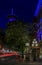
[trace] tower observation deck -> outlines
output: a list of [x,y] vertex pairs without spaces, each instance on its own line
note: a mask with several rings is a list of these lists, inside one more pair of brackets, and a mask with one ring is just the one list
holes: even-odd
[[9,14],[7,18],[8,18],[8,21],[16,21],[17,19],[16,15],[13,13],[13,9],[12,7],[11,14]]

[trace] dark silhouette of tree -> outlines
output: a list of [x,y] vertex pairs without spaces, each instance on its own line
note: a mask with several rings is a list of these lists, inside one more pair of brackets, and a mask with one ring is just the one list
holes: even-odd
[[24,50],[25,44],[26,43],[29,41],[29,34],[28,25],[23,23],[22,21],[16,21],[14,22],[9,22],[7,25],[7,29],[5,31],[5,36],[6,44],[10,46],[11,47],[19,48],[17,49],[22,51],[23,48]]

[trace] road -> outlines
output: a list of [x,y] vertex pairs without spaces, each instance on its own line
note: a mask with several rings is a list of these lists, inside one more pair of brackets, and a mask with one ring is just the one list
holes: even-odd
[[32,63],[24,62],[25,63],[21,62],[23,63],[19,63],[12,61],[10,62],[0,62],[0,65],[42,65],[42,63],[38,63],[36,62]]

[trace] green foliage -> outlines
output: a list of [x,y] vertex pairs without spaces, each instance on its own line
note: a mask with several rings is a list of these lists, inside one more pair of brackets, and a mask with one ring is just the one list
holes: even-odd
[[13,47],[18,49],[16,50],[22,50],[20,51],[24,50],[25,44],[25,43],[29,41],[29,36],[28,25],[23,23],[19,21],[16,21],[14,22],[7,23],[9,24],[7,25],[8,27],[5,31],[5,39],[8,46]]

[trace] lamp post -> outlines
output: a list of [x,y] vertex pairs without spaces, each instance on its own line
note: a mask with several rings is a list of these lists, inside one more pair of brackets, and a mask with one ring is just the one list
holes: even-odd
[[[32,46],[32,56],[34,59],[35,60],[37,60],[38,50],[37,50],[39,45],[38,44],[36,39],[33,39]],[[32,59],[32,60],[33,60],[33,59]]]
[[25,47],[26,45],[26,50],[28,54],[29,47],[31,45],[28,43],[26,43]]
[[33,39],[32,46],[33,48],[33,46],[36,47],[38,46],[37,40],[35,39]]
[[28,43],[25,44],[24,56],[24,60],[26,60],[26,54],[28,53],[30,44]]

